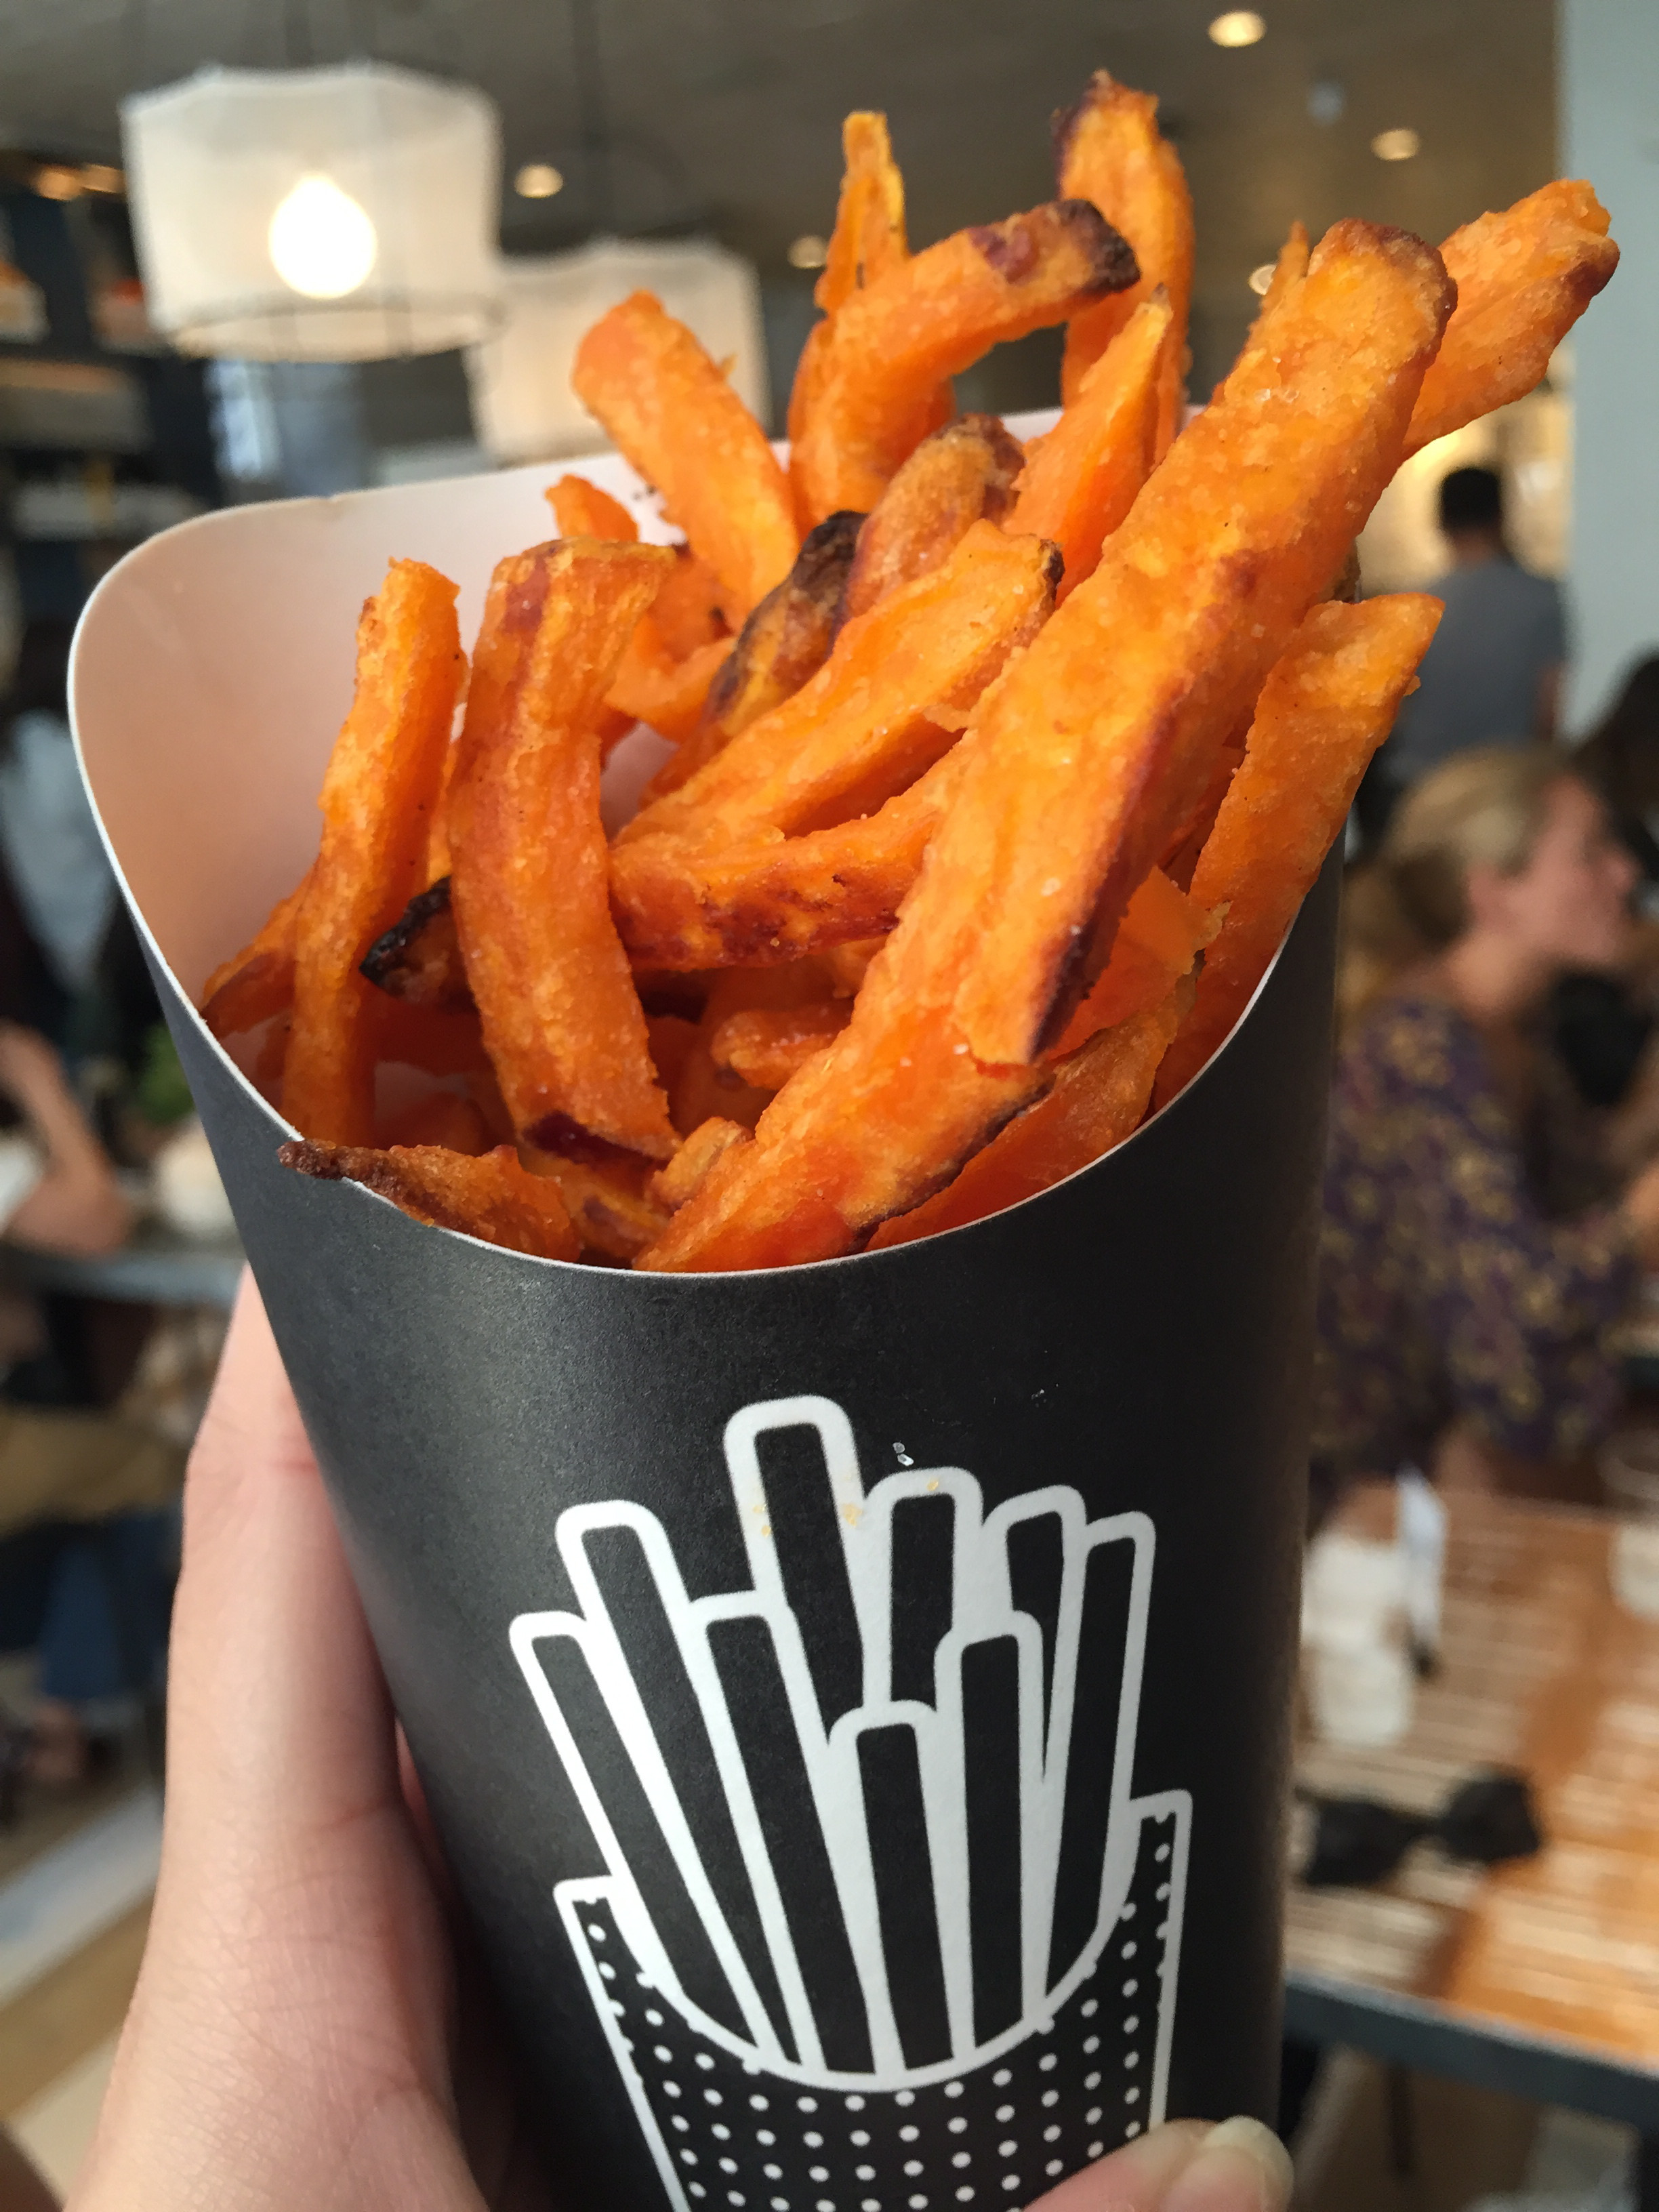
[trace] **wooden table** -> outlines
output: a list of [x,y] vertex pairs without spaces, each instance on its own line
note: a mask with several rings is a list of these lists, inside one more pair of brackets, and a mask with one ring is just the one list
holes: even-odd
[[[1547,1841],[1538,1856],[1488,1870],[1450,1863],[1431,1844],[1415,1846],[1395,1876],[1374,1888],[1310,1891],[1291,1881],[1287,1909],[1287,2031],[1310,2040],[1360,2047],[1385,2060],[1626,2121],[1639,2130],[1641,2212],[1659,2212],[1659,1623],[1635,1620],[1613,1602],[1607,1572],[1611,1522],[1591,1514],[1455,1496],[1450,1512],[1442,1668],[1419,1689],[1413,1726],[1403,1741],[1385,1750],[1343,1750],[1304,1735],[1297,1762],[1300,1785],[1318,1794],[1376,1796],[1407,1811],[1437,1811],[1455,1784],[1484,1767],[1514,1766],[1529,1776]],[[1354,1518],[1376,1521],[1379,1493],[1357,1501]]]

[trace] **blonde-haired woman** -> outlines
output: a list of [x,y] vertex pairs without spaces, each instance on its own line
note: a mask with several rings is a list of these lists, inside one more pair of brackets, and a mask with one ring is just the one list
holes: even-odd
[[1579,1462],[1617,1413],[1620,1376],[1607,1340],[1644,1266],[1659,1266],[1659,1164],[1620,1187],[1603,1127],[1587,1115],[1535,1029],[1545,998],[1565,972],[1615,967],[1629,952],[1635,864],[1617,839],[1605,805],[1559,753],[1497,748],[1462,754],[1414,787],[1395,812],[1378,860],[1352,889],[1342,993],[1345,1031],[1334,1089],[1322,1253],[1319,1388],[1314,1455],[1316,1487],[1430,1462],[1437,1443],[1456,1424],[1494,1447],[1514,1486],[1554,1487],[1542,1463]]

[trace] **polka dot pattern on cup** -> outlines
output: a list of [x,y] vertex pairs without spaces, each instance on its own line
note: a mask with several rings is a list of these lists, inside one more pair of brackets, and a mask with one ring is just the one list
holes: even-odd
[[606,1899],[585,1901],[575,1923],[594,1971],[602,1958],[614,1971],[600,1980],[614,2027],[653,2118],[685,2212],[1016,2212],[1068,2174],[1144,2130],[1153,2087],[1168,1905],[1154,1894],[1168,1877],[1174,1817],[1146,1819],[1131,1894],[1094,1967],[1053,2019],[1002,2056],[946,2081],[891,2092],[805,2085],[757,2069],[707,2039],[642,1979]]

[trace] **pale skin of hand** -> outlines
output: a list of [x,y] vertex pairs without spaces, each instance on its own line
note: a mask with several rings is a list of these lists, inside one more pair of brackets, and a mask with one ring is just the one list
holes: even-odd
[[[470,1971],[458,1966],[444,1881],[322,1487],[257,1295],[246,1284],[186,1487],[185,1560],[175,1611],[169,1705],[168,1787],[161,1870],[147,1951],[100,2125],[69,2212],[545,2212],[558,2198],[556,2146],[539,2153],[519,2122],[508,2060]],[[1061,2185],[1041,2201],[1044,2212],[1284,2212],[1291,2169],[1274,2138],[1252,2121],[1216,2129],[1189,2122],[1160,2129]]]

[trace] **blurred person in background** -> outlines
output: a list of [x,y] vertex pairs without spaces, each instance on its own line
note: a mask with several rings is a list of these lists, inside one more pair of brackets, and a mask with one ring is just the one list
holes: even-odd
[[24,918],[59,988],[71,1001],[89,988],[115,906],[115,885],[79,771],[68,720],[67,681],[72,627],[64,618],[36,617],[26,624],[4,714],[3,738],[0,739],[0,851]]
[[1630,671],[1611,709],[1576,751],[1573,767],[1598,791],[1613,814],[1617,827],[1641,865],[1644,884],[1659,890],[1659,654],[1639,660]]
[[1315,1473],[1316,1501],[1327,1504],[1348,1480],[1432,1466],[1455,1426],[1474,1439],[1474,1471],[1489,1484],[1537,1494],[1590,1494],[1587,1454],[1617,1418],[1621,1379],[1607,1334],[1632,1301],[1642,1268],[1659,1266],[1659,1164],[1631,1171],[1653,1131],[1585,1108],[1549,1046],[1542,1014],[1552,988],[1566,971],[1613,969],[1629,954],[1636,864],[1619,840],[1605,803],[1558,753],[1502,747],[1468,752],[1439,768],[1401,800],[1379,858],[1351,884],[1340,1000],[1346,1029],[1334,1079],[1322,1245]]
[[1554,741],[1566,637],[1561,594],[1557,584],[1520,568],[1504,541],[1502,481],[1491,469],[1468,466],[1448,473],[1438,488],[1438,520],[1452,565],[1424,587],[1443,600],[1445,613],[1419,672],[1419,687],[1404,702],[1370,782],[1371,808],[1365,829],[1373,840],[1385,833],[1387,813],[1400,793],[1456,753],[1492,744],[1523,745]]

